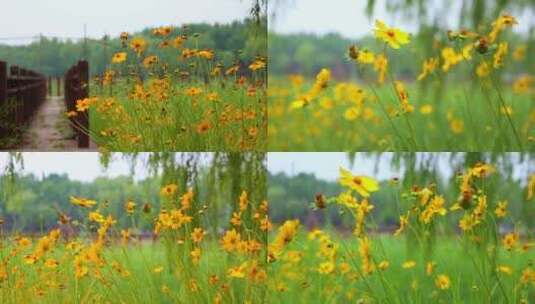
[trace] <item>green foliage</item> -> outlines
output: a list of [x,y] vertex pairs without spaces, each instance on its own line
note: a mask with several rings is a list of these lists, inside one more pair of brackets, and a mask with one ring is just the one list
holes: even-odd
[[[0,45],[0,59],[14,65],[19,65],[47,75],[61,76],[78,60],[84,58],[88,59],[90,63],[90,73],[94,75],[103,73],[110,62],[113,54],[121,50],[121,43],[119,37],[110,38],[106,36],[101,39],[75,40],[61,40],[57,38],[48,38],[43,36],[39,40],[28,45],[20,46]],[[238,54],[240,59],[246,62],[253,61],[255,56],[260,55],[265,56],[266,48],[265,30],[266,26],[266,19],[262,17],[259,22],[249,19],[240,22],[236,21],[230,24],[219,24],[211,25],[203,23],[188,25],[187,31],[179,28],[174,30],[179,33],[202,33],[199,39],[199,45],[208,48],[213,48],[216,53],[220,55],[222,63],[229,66]],[[165,62],[175,62],[179,52],[175,48],[174,52],[152,49],[151,51]],[[140,32],[131,35],[136,36],[142,36],[150,42],[155,39],[152,34],[152,29],[148,28]]]
[[[265,170],[265,153],[215,153],[211,154],[156,152],[154,153],[127,153],[119,155],[132,163],[132,168],[141,162],[152,175],[140,180],[133,179],[136,174],[133,170],[130,176],[108,177],[100,177],[90,182],[83,182],[72,180],[66,175],[52,174],[46,176],[22,175],[14,167],[15,177],[8,174],[0,177],[1,192],[0,199],[0,218],[4,220],[3,228],[7,231],[47,231],[57,225],[59,214],[64,214],[81,223],[88,221],[83,217],[84,211],[70,203],[70,196],[76,196],[97,200],[100,213],[109,214],[116,218],[118,227],[131,226],[132,221],[136,223],[138,228],[143,231],[152,231],[154,218],[160,210],[162,199],[159,194],[161,187],[172,183],[178,185],[180,195],[192,188],[198,203],[207,206],[207,217],[212,220],[210,226],[215,232],[228,223],[220,218],[226,218],[237,208],[238,198],[242,191],[247,191],[250,202],[259,203],[266,199]],[[125,211],[125,204],[129,199],[136,203],[137,212],[129,217]],[[118,154],[101,154],[104,167],[108,166]],[[152,212],[146,213],[140,212],[145,203],[150,203]]]
[[[437,187],[438,193],[444,196],[448,208],[452,206],[459,196],[459,184],[455,174],[446,179],[443,171],[446,166],[451,166],[451,173],[463,171],[477,162],[483,161],[494,164],[498,169],[497,173],[490,176],[487,181],[486,188],[489,201],[495,202],[503,200],[509,200],[508,209],[513,217],[530,225],[534,225],[528,218],[534,211],[532,204],[526,201],[525,183],[527,178],[525,171],[514,173],[514,168],[520,168],[524,165],[533,161],[527,156],[507,154],[463,153],[457,154],[453,153],[448,157],[439,153],[423,153],[419,154],[403,153],[393,153],[390,158],[371,153],[365,156],[366,161],[373,162],[388,167],[389,161],[392,172],[396,169],[401,169],[401,176],[391,176],[399,179],[399,184],[393,184],[388,180],[381,181],[380,191],[374,194],[371,202],[375,207],[373,211],[373,218],[379,229],[392,229],[398,225],[399,209],[404,204],[402,195],[414,186],[424,187],[434,183]],[[343,189],[336,181],[328,181],[319,179],[312,174],[301,173],[294,176],[289,176],[283,173],[273,174],[269,173],[268,178],[268,199],[270,203],[270,217],[274,223],[281,223],[288,219],[298,219],[310,228],[315,227],[333,226],[339,229],[351,229],[353,223],[344,221],[344,216],[340,214],[338,208],[329,208],[318,210],[312,208],[315,194],[321,193],[328,197],[334,197],[341,193]],[[457,227],[458,218],[448,218],[448,222],[444,227]],[[512,222],[506,220],[505,225],[512,226]]]

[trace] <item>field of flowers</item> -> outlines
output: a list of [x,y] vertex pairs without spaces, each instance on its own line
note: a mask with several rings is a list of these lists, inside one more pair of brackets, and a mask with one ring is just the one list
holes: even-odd
[[[128,33],[121,33],[123,51],[114,54],[111,60],[112,66],[100,77],[96,77],[91,85],[92,97],[77,101],[77,111],[68,112],[67,116],[75,116],[86,111],[90,112],[90,129],[85,131],[98,146],[109,151],[232,151],[265,150],[267,130],[266,99],[266,60],[260,55],[252,62],[242,62],[237,52],[232,66],[224,66],[215,51],[202,45],[199,41],[200,33],[189,33],[187,28],[177,29],[170,27],[162,27],[153,30],[153,46],[145,37],[130,37]],[[169,63],[153,54],[157,51],[177,60]],[[257,39],[265,39],[262,34]]]
[[[1,230],[0,247],[0,303],[253,303],[265,298],[267,273],[266,266],[267,231],[271,225],[267,217],[268,203],[250,201],[246,192],[242,192],[236,210],[232,215],[228,229],[221,231],[205,215],[211,205],[198,202],[193,189],[180,190],[176,184],[169,184],[161,188],[162,210],[153,210],[150,203],[141,204],[131,201],[124,202],[124,212],[132,219],[130,227],[120,229],[115,226],[116,222],[113,216],[107,213],[108,203],[80,197],[72,196],[69,201],[83,211],[84,218],[75,218],[58,210],[58,226],[39,237]],[[135,218],[153,222],[153,230],[149,237],[140,235]]]
[[[496,166],[478,163],[455,176],[458,198],[448,202],[435,184],[404,187],[401,180],[394,178],[386,185],[371,177],[356,175],[344,168],[340,169],[339,184],[345,189],[338,195],[327,197],[321,193],[311,194],[311,208],[321,212],[335,207],[352,225],[352,231],[343,231],[330,226],[320,227],[310,230],[310,225],[291,218],[274,227],[268,247],[269,274],[268,278],[270,303],[531,303],[535,297],[534,241],[530,215],[525,218],[511,211],[511,204],[522,204],[522,214],[533,214],[532,202],[535,191],[535,174],[529,177],[522,200],[507,202],[507,193],[499,193],[497,197],[488,196],[490,181],[497,172]],[[373,216],[374,197],[384,187],[397,189],[392,201],[398,211],[399,221],[391,232],[382,231]],[[447,225],[446,222],[455,222],[455,226]]]
[[[346,59],[355,65],[358,80],[338,81],[332,78],[331,67],[325,67],[316,75],[305,75],[275,76],[271,79],[268,93],[269,131],[269,150],[286,151],[474,151],[524,151],[533,149],[535,138],[534,128],[535,112],[532,101],[533,95],[533,81],[532,68],[525,63],[528,44],[511,39],[510,30],[518,24],[514,16],[502,15],[492,23],[475,30],[450,31],[436,34],[433,39],[424,42],[397,28],[390,27],[380,20],[376,20],[374,32],[377,45],[348,45]],[[415,80],[396,69],[400,49],[410,49],[414,54],[414,64],[422,67]],[[432,45],[432,54],[427,57],[418,57],[423,53],[416,50],[423,43]],[[342,62],[343,54],[337,54]]]

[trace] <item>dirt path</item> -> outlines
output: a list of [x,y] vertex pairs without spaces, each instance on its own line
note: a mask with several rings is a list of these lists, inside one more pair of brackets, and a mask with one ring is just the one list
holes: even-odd
[[26,151],[30,150],[41,151],[80,151],[78,150],[88,151],[97,150],[93,143],[89,149],[78,149],[77,142],[74,137],[74,133],[69,124],[69,122],[65,115],[65,109],[63,97],[49,96],[45,102],[41,106],[32,121],[22,140],[21,150]]

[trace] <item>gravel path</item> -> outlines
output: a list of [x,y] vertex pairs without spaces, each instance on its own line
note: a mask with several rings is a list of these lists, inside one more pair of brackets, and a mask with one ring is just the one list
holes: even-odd
[[22,143],[21,150],[26,151],[30,150],[39,151],[97,151],[96,146],[92,143],[90,149],[78,149],[77,142],[74,137],[74,131],[69,127],[69,122],[65,115],[65,110],[63,97],[57,96],[49,96],[37,112],[23,138]]

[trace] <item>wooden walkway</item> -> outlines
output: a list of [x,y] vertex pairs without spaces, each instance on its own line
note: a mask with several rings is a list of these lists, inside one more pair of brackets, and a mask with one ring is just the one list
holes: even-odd
[[28,151],[97,151],[96,145],[92,142],[89,149],[82,149],[78,148],[74,133],[65,114],[65,107],[64,98],[60,96],[48,96],[46,101],[42,104],[38,111],[33,118],[28,128],[23,137],[21,147],[17,150]]

